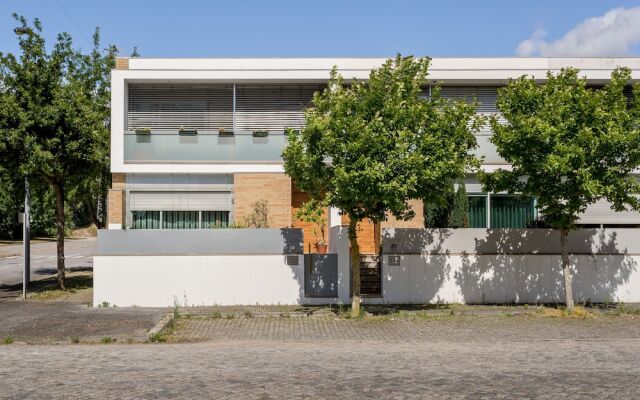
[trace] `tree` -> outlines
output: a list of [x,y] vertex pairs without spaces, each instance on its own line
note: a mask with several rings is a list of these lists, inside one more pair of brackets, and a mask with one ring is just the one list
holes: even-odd
[[640,165],[640,89],[636,84],[633,100],[629,103],[623,91],[630,78],[629,69],[615,69],[608,85],[600,89],[587,87],[586,79],[580,78],[578,69],[568,68],[557,74],[548,73],[546,83],[540,85],[533,79],[525,76],[512,81],[498,92],[497,105],[506,123],[501,124],[496,116],[490,120],[494,133],[491,139],[501,157],[511,165],[511,170],[501,169],[491,174],[479,174],[486,190],[516,192],[536,197],[539,211],[548,225],[559,230],[566,307],[573,310],[572,276],[567,243],[569,231],[574,229],[581,213],[590,205],[600,199],[607,199],[617,212],[629,207],[636,209],[639,203],[635,195],[639,193],[640,185],[632,174]]
[[438,196],[449,188],[452,181],[460,177],[467,168],[476,165],[475,158],[468,152],[477,145],[472,130],[478,128],[479,120],[475,115],[475,105],[450,101],[440,97],[437,87],[429,100],[421,95],[426,81],[430,59],[399,56],[371,72],[368,82],[353,81],[347,86],[334,67],[327,88],[313,96],[313,106],[305,112],[306,127],[298,133],[289,129],[289,143],[283,154],[286,172],[300,189],[310,194],[312,199],[336,208],[349,217],[349,235],[351,250],[352,280],[352,313],[359,316],[360,304],[359,248],[357,240],[357,224],[365,219],[377,222],[384,220],[387,212],[404,221],[415,216],[407,201],[429,195]]
[[73,49],[71,37],[66,33],[59,34],[53,47],[49,52],[41,35],[42,29],[40,21],[36,18],[30,26],[25,18],[14,14],[23,35],[19,37],[20,56],[0,54],[0,84],[3,90],[0,94],[0,155],[5,169],[15,174],[45,181],[54,192],[56,221],[58,284],[61,289],[65,289],[64,258],[65,211],[66,192],[85,181],[101,175],[108,166],[109,73],[115,62],[116,47],[110,46],[104,54],[101,49],[98,28],[94,35],[94,49],[89,55]]
[[469,204],[465,186],[464,182],[460,180],[453,202],[453,207],[449,218],[449,222],[448,227],[455,228],[466,228],[469,226],[468,215]]

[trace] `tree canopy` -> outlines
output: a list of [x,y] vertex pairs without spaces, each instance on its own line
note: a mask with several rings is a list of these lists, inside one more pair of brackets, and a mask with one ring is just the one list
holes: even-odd
[[512,167],[500,169],[490,174],[483,173],[479,176],[487,191],[507,191],[536,197],[538,209],[547,224],[561,231],[567,307],[572,308],[571,281],[566,244],[567,233],[576,226],[581,213],[590,205],[601,199],[609,201],[614,210],[637,209],[640,204],[637,197],[640,192],[640,185],[633,173],[640,165],[640,87],[636,85],[633,90],[634,96],[630,101],[623,92],[631,77],[628,69],[620,68],[613,71],[609,84],[600,88],[589,87],[585,78],[579,77],[578,69],[568,68],[556,74],[548,73],[546,82],[540,85],[535,79],[526,76],[510,81],[506,87],[499,89],[497,104],[505,124],[497,116],[490,119],[494,134],[491,139],[499,154]]
[[[400,219],[411,219],[414,215],[407,201],[431,196],[436,197],[449,190],[453,181],[463,175],[466,170],[476,166],[478,161],[469,152],[477,146],[473,132],[478,129],[482,119],[476,116],[474,104],[451,101],[440,96],[438,87],[434,85],[430,96],[425,92],[430,58],[403,57],[399,55],[371,72],[368,82],[353,80],[347,83],[334,67],[327,88],[315,94],[312,105],[305,113],[306,126],[299,133],[289,130],[289,143],[283,154],[286,172],[298,187],[323,204],[337,208],[350,219],[350,233],[352,253],[352,265],[359,265],[356,224],[366,218],[376,222],[384,220],[388,212]],[[352,287],[355,311],[359,305],[359,268],[353,268]]]
[[116,49],[112,46],[105,51],[100,48],[99,32],[97,28],[94,37],[94,49],[87,55],[73,48],[71,37],[66,33],[59,34],[55,43],[49,52],[41,35],[42,25],[37,18],[30,25],[25,18],[14,14],[23,34],[19,38],[20,56],[0,53],[0,156],[3,161],[3,168],[11,173],[43,180],[53,189],[56,199],[56,222],[58,238],[58,265],[60,286],[64,288],[64,211],[65,191],[78,185],[91,186],[87,181],[93,178],[99,181],[108,179],[104,172],[108,169],[108,145],[109,141],[108,122],[110,94],[109,73],[114,64]]

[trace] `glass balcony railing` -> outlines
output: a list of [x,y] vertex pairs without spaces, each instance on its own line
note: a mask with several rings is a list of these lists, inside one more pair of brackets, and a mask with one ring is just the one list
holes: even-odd
[[[287,144],[287,137],[282,131],[276,132],[269,131],[268,137],[254,137],[251,132],[238,132],[231,136],[222,136],[213,131],[201,132],[194,134],[178,134],[177,132],[153,131],[149,134],[124,133],[124,162],[129,163],[170,163],[261,162],[282,162],[281,154]],[[479,147],[473,152],[478,158],[484,156],[484,163],[505,163],[497,153],[494,146],[489,142],[490,135],[481,134],[476,136]]]
[[214,131],[204,132],[199,131],[195,134],[178,134],[177,132],[153,131],[148,134],[124,133],[124,161],[129,163],[168,162],[180,163],[209,162],[277,162],[282,161],[281,154],[287,144],[287,136],[282,132],[271,132],[265,137],[254,137],[252,132],[238,132],[233,135],[223,136]]

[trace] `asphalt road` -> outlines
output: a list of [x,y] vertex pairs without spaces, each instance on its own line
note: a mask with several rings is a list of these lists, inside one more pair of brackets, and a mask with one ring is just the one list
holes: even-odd
[[[0,287],[6,286],[10,286],[22,283],[23,265],[24,261],[22,243],[17,244],[0,244]],[[53,276],[57,273],[56,249],[56,245],[55,241],[47,241],[45,242],[36,242],[31,244],[31,280],[38,280]],[[96,251],[96,242],[95,238],[88,238],[86,239],[67,239],[65,242],[65,262],[67,270],[74,270],[92,268],[93,256]]]

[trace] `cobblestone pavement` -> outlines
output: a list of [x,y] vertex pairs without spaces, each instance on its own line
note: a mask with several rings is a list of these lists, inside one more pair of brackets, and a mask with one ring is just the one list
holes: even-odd
[[178,320],[177,329],[170,337],[171,341],[193,341],[262,340],[308,342],[333,342],[345,340],[378,340],[390,342],[459,341],[526,340],[549,340],[570,339],[591,340],[640,339],[640,316],[612,316],[582,319],[566,318],[538,317],[521,315],[512,317],[502,316],[450,316],[415,318],[344,320],[329,317],[319,318],[222,318],[200,317],[182,318]]
[[550,341],[482,341],[454,342],[448,341],[407,343],[375,341],[338,341],[331,343],[292,343],[253,341],[214,342],[185,344],[30,346],[0,346],[0,399],[153,399],[166,398],[189,399],[201,398],[224,399],[360,399],[372,398],[401,399],[638,399],[640,395],[640,341],[635,339],[595,341],[554,340]]

